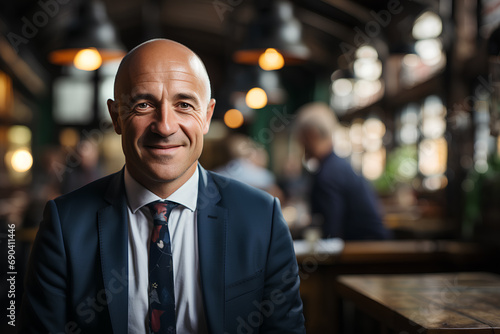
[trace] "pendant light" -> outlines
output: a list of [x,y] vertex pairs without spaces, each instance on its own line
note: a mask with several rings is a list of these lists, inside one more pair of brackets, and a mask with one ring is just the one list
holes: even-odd
[[70,25],[62,47],[49,53],[49,61],[54,64],[67,66],[73,64],[80,69],[91,71],[99,68],[103,62],[121,59],[126,53],[124,48],[118,40],[116,32],[107,15],[104,4],[98,0],[92,0],[88,1],[81,1],[76,20]]
[[261,0],[256,2],[256,13],[255,17],[249,24],[245,41],[239,49],[234,53],[233,58],[236,63],[252,65],[261,64],[261,67],[266,70],[273,70],[281,68],[284,65],[294,64],[305,61],[309,56],[310,52],[307,46],[302,42],[302,26],[298,19],[294,16],[292,4],[287,0],[267,1]]

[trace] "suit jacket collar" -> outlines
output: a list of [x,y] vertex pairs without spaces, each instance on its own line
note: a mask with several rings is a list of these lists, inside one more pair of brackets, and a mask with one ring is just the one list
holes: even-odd
[[113,330],[114,333],[127,333],[128,328],[128,225],[127,206],[123,176],[124,171],[123,169],[111,177],[109,185],[104,197],[108,205],[100,209],[97,214],[98,220],[98,229],[100,253],[100,261],[104,285],[104,290],[107,300],[107,304]]
[[225,259],[226,237],[226,224],[227,210],[219,204],[221,197],[218,187],[209,173],[199,165],[199,183],[198,202],[197,206],[198,210],[198,237],[200,272],[205,314],[208,328],[210,333],[224,333],[225,279]]

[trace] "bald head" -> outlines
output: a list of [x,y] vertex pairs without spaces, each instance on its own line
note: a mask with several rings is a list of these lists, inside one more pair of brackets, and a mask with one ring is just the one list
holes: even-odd
[[194,76],[199,82],[204,101],[209,102],[211,95],[210,82],[208,74],[204,65],[200,58],[191,50],[185,46],[177,42],[166,39],[155,39],[144,42],[133,49],[122,59],[115,79],[114,90],[115,100],[119,100],[124,94],[128,94],[131,89],[130,85],[134,78],[147,73],[157,73],[169,71],[172,73],[174,78],[179,78],[183,75]]
[[188,48],[172,40],[158,39],[146,42],[133,49],[122,61],[115,79],[115,100],[108,99],[108,108],[116,134],[121,135],[122,146],[125,157],[127,169],[132,177],[145,187],[162,198],[166,198],[188,180],[197,169],[197,163],[203,148],[203,136],[208,132],[216,101],[210,98],[210,86],[206,69],[198,56]]
[[326,103],[320,102],[312,102],[304,105],[297,111],[296,129],[299,131],[306,129],[315,129],[322,137],[330,139],[338,123],[336,116],[331,108]]

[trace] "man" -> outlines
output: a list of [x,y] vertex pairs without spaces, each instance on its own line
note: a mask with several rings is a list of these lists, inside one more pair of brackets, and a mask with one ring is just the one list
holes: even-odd
[[354,172],[349,163],[337,156],[333,151],[333,133],[337,123],[334,113],[325,103],[314,102],[302,106],[297,113],[296,129],[299,141],[304,147],[305,158],[316,162],[318,166],[314,172],[311,193],[311,208],[313,223],[322,226],[323,237],[328,238],[338,237],[347,240],[385,239],[389,237],[389,233],[383,225],[378,209],[375,195],[365,180]]
[[[204,170],[198,163],[203,144],[203,135],[207,133],[216,101],[211,99],[209,78],[201,59],[185,46],[169,40],[159,39],[144,43],[132,50],[122,61],[115,79],[115,100],[107,100],[115,131],[121,135],[126,164],[123,170],[48,203],[32,252],[21,313],[21,332],[58,333],[181,333],[303,333],[304,329],[297,267],[290,235],[276,199],[263,192]],[[158,280],[151,280],[162,260],[148,265],[154,253],[161,252],[160,259],[168,259],[166,274]],[[157,220],[163,220],[164,225],[157,225]]]

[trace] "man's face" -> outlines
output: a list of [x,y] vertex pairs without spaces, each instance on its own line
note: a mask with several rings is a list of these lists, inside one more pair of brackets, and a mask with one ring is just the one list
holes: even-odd
[[151,55],[131,61],[127,75],[118,77],[128,82],[119,85],[120,96],[116,96],[117,102],[109,101],[110,110],[114,110],[113,122],[117,133],[122,134],[122,144],[128,170],[135,179],[147,187],[178,180],[184,183],[193,173],[203,147],[203,135],[207,133],[215,102],[207,96],[207,82],[200,77],[193,57],[172,57],[165,57],[163,52],[160,56]]
[[306,159],[314,158],[318,158],[318,153],[317,153],[319,138],[317,131],[310,128],[305,128],[300,131],[298,138],[304,149],[304,154]]

